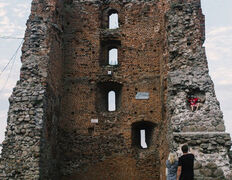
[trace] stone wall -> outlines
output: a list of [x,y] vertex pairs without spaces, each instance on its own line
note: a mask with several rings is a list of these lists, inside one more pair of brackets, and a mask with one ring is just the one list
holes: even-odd
[[[231,166],[229,162],[228,152],[231,146],[229,134],[225,133],[225,129],[224,125],[223,116],[219,106],[219,103],[215,95],[213,82],[209,76],[207,62],[203,45],[205,37],[204,36],[204,17],[201,10],[200,4],[200,0],[194,1],[185,1],[174,1],[170,2],[170,9],[167,14],[167,26],[169,50],[170,55],[168,65],[169,69],[168,76],[168,100],[167,102],[170,125],[170,132],[174,132],[173,137],[169,135],[170,141],[174,140],[172,143],[171,149],[178,150],[182,144],[189,144],[196,157],[196,179],[223,179],[225,175],[227,179],[231,171]],[[199,110],[193,111],[191,109],[187,99],[190,94],[205,100],[200,105]]]
[[56,125],[56,113],[58,109],[58,99],[61,80],[61,76],[62,46],[60,36],[61,31],[58,25],[54,24],[58,21],[57,15],[58,11],[58,1],[46,1],[32,0],[32,11],[29,19],[27,22],[27,28],[25,36],[25,41],[23,45],[21,58],[22,64],[20,74],[20,78],[9,99],[10,105],[7,122],[6,137],[3,143],[0,171],[0,179],[38,179],[45,176],[54,170],[54,153]]

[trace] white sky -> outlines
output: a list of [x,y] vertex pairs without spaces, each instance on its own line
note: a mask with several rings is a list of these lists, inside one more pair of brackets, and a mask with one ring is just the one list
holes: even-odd
[[[231,106],[232,98],[232,13],[231,9],[232,5],[232,0],[202,0],[202,4],[203,12],[206,16],[206,40],[205,44],[209,66],[210,73],[215,85],[216,94],[220,102],[223,113],[226,126],[226,131],[232,133],[232,104]],[[0,37],[4,36],[23,37],[26,26],[25,25],[27,19],[30,12],[30,6],[31,0],[0,0]],[[21,65],[20,60],[20,53],[14,58],[13,58],[7,69],[2,74],[0,73],[0,143],[3,141],[6,124],[8,106],[8,99],[19,76],[19,70]],[[22,40],[18,39],[8,40],[0,38],[0,72],[1,72],[13,55],[20,44]]]

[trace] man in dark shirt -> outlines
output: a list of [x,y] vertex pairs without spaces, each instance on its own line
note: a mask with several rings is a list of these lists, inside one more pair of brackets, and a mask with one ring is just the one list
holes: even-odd
[[188,147],[187,145],[183,145],[182,148],[183,155],[179,158],[178,165],[177,176],[177,180],[193,180],[194,178],[194,155],[190,153],[188,153]]

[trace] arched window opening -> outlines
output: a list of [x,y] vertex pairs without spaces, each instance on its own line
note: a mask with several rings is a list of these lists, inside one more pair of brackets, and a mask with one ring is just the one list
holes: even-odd
[[110,40],[106,39],[108,40],[102,40],[101,43],[101,47],[100,64],[101,66],[105,66],[109,65],[112,66],[116,66],[120,64],[120,60],[121,54],[119,53],[123,52],[121,50],[121,41],[117,40]]
[[109,29],[115,29],[119,28],[118,17],[118,13],[116,12],[112,12],[109,16]]
[[118,63],[118,49],[114,48],[113,48],[109,50],[109,65],[117,65]]
[[104,82],[100,82],[97,84],[96,103],[96,110],[99,112],[113,112],[118,111],[120,110],[122,89],[122,84],[115,82],[108,81]]
[[148,149],[152,144],[154,140],[153,137],[153,133],[155,125],[154,123],[146,121],[141,121],[132,124],[132,146],[133,146],[140,149]]
[[108,94],[108,111],[116,111],[116,96],[115,91],[110,91]]
[[140,144],[143,149],[146,149],[147,148],[146,137],[146,133],[145,129],[141,129],[143,130],[140,130]]

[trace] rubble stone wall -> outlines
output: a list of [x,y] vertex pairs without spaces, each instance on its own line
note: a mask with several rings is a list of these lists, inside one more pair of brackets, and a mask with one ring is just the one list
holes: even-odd
[[[204,17],[201,10],[200,0],[194,1],[170,1],[170,9],[167,15],[167,26],[169,50],[170,55],[168,65],[169,69],[168,76],[168,98],[167,102],[168,108],[168,115],[170,123],[170,132],[174,133],[169,138],[173,141],[171,149],[180,151],[181,144],[189,144],[196,157],[196,179],[218,179],[229,178],[231,171],[228,154],[231,144],[230,136],[226,133],[222,113],[219,106],[219,103],[216,97],[213,83],[208,73],[208,67],[205,52],[203,45],[205,37],[204,36]],[[203,99],[198,110],[192,111],[188,99],[188,94]],[[214,163],[212,168],[209,164]]]
[[20,74],[20,78],[9,99],[10,105],[7,122],[6,135],[3,145],[0,170],[0,179],[38,179],[47,175],[48,171],[51,172],[55,164],[52,155],[55,144],[56,120],[55,115],[59,107],[58,99],[61,80],[61,62],[63,57],[62,52],[62,41],[59,35],[59,28],[56,24],[58,20],[57,16],[58,0],[48,1],[33,0],[32,5],[30,18],[27,22],[27,29],[25,35],[21,58],[22,64]]

